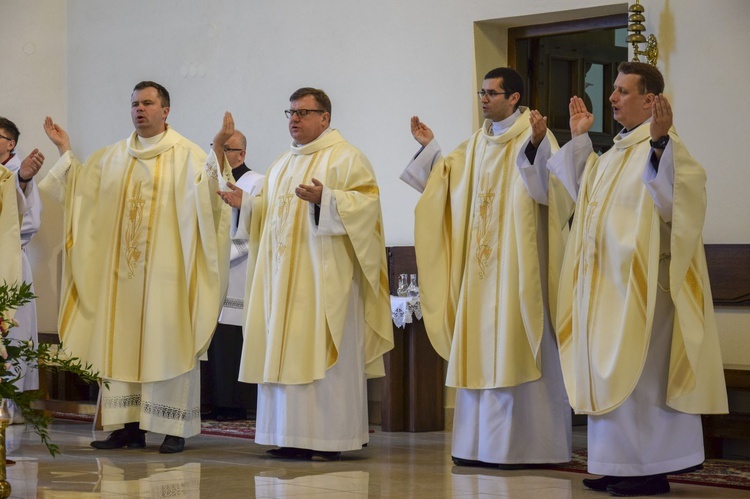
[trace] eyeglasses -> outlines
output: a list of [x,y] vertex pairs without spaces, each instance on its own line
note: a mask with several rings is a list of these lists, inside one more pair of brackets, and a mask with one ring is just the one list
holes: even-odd
[[8,141],[15,140],[11,138],[3,135],[0,135],[0,138],[6,139]]
[[[230,152],[237,152],[242,151],[245,149],[239,148],[232,148],[226,145],[222,148],[225,153]],[[213,147],[214,144],[212,143],[208,146]]]
[[325,110],[313,109],[292,109],[286,110],[284,112],[287,118],[290,119],[296,114],[299,118],[303,118],[309,114],[314,112],[317,113],[325,113]]
[[486,90],[481,90],[477,92],[478,98],[482,99],[486,96],[492,99],[497,96],[500,95],[511,95],[516,92],[512,92],[507,91],[503,92],[497,92],[493,90],[485,91]]

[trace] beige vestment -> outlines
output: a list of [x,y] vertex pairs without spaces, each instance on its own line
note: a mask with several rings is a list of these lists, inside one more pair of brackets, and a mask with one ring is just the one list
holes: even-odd
[[[456,458],[493,463],[544,463],[569,461],[571,453],[570,409],[564,390],[550,317],[554,306],[567,219],[574,204],[558,179],[549,175],[546,206],[534,199],[527,185],[527,168],[516,162],[520,155],[526,161],[524,147],[531,134],[527,108],[497,124],[499,135],[493,135],[494,124],[489,121],[453,153],[435,163],[416,209],[415,237],[423,313],[427,332],[438,354],[449,360],[446,385],[457,387],[451,454]],[[549,149],[557,149],[555,138],[548,133]],[[535,163],[547,160],[537,157]]]
[[[446,385],[462,388],[493,388],[514,386],[540,378],[540,346],[543,334],[546,308],[542,286],[548,286],[550,307],[555,307],[558,270],[562,258],[567,219],[573,204],[557,179],[549,177],[549,206],[539,205],[528,193],[515,165],[521,147],[530,136],[529,111],[525,110],[508,131],[498,136],[489,135],[489,121],[466,142],[434,166],[425,190],[416,206],[415,243],[418,267],[423,270],[420,275],[423,314],[427,331],[437,352],[449,361]],[[548,267],[547,283],[542,283],[542,266]],[[549,134],[548,138],[556,148],[554,137]]]
[[[598,415],[612,411],[628,398],[640,378],[650,343],[658,289],[668,290],[675,309],[671,346],[666,403],[671,409],[694,414],[727,412],[727,400],[711,295],[701,234],[706,206],[704,170],[690,155],[674,131],[670,132],[675,167],[671,226],[665,227],[666,235],[660,235],[663,221],[641,179],[643,167],[649,159],[649,126],[645,123],[624,137],[618,136],[613,147],[600,157],[590,155],[583,174],[573,225],[564,263],[559,296],[557,331],[564,377],[571,404],[577,412]],[[662,261],[669,265],[668,278],[659,282],[659,266]],[[663,237],[669,237],[669,245],[663,245]]]
[[[296,147],[282,156],[269,168],[261,194],[254,198],[249,230],[250,246],[245,321],[245,340],[240,380],[251,383],[303,384],[324,378],[326,371],[335,364],[344,327],[345,312],[355,273],[360,274],[366,326],[365,345],[365,360],[368,376],[384,375],[382,355],[393,347],[384,239],[378,189],[372,168],[363,154],[346,142],[338,131],[334,130],[308,144]],[[332,193],[346,234],[323,236],[317,235],[309,213],[309,203],[296,197],[293,190],[300,184],[312,184],[312,178],[318,179]]]
[[[93,153],[83,166],[70,152],[64,155],[40,184],[40,188],[49,191],[65,204],[64,238],[65,256],[59,332],[66,349],[98,370],[103,378],[135,386],[172,380],[195,370],[197,356],[207,349],[226,289],[230,210],[215,193],[218,186],[214,155],[207,164],[205,152],[169,127],[158,142],[142,141],[136,135]],[[141,404],[140,395],[118,396],[115,403],[104,393],[103,409],[125,409]],[[194,418],[196,410],[181,408],[159,407],[158,401],[151,406],[156,415],[180,413]],[[138,411],[124,420],[103,418],[104,425],[114,425],[133,420]]]
[[[368,441],[365,376],[384,375],[382,355],[393,347],[386,259],[378,188],[372,168],[362,153],[346,142],[338,131],[332,130],[303,146],[294,146],[269,168],[261,195],[244,202],[253,204],[249,226],[242,215],[240,224],[250,236],[243,354],[239,381],[259,383],[256,443],[329,451],[356,450]],[[297,198],[293,190],[300,184],[311,184],[314,177],[325,186],[317,222],[310,203]]]
[[[0,235],[0,280],[0,284],[12,285],[16,283],[20,285],[22,273],[22,265],[20,231],[19,204],[16,188],[16,176],[4,166],[0,164]],[[5,312],[5,318],[11,319],[14,315],[14,310]]]

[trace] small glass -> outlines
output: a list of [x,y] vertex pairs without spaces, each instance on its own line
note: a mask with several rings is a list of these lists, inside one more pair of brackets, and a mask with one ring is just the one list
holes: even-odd
[[415,297],[419,296],[419,288],[417,284],[417,274],[411,274],[410,277],[410,283],[407,289],[407,295],[411,297]]
[[408,293],[407,274],[400,274],[399,277],[398,282],[397,295],[400,297],[407,297]]

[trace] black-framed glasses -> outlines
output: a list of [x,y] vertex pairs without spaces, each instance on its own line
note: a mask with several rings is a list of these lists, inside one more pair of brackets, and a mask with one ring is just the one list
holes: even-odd
[[15,140],[11,138],[0,134],[0,138],[1,138],[5,139],[9,141],[13,140]]
[[511,95],[516,92],[511,92],[507,91],[503,92],[497,92],[493,90],[485,91],[486,90],[481,90],[477,92],[477,96],[481,99],[485,97],[485,96],[490,98],[491,99],[499,95]]
[[[237,152],[242,151],[245,149],[239,148],[232,148],[228,146],[224,145],[222,149],[223,149],[224,153],[231,152]],[[213,147],[214,144],[212,143],[208,146]]]
[[317,113],[325,113],[325,110],[313,109],[291,109],[283,111],[289,120],[296,114],[299,118],[303,118],[309,114],[314,112]]

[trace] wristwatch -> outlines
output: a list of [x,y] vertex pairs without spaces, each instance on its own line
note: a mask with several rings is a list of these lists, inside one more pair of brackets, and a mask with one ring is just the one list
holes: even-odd
[[670,139],[669,135],[664,135],[666,136],[659,137],[656,141],[652,140],[649,141],[650,144],[652,148],[657,149],[665,149]]

